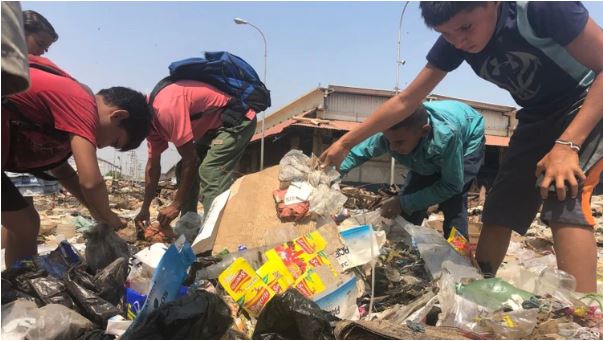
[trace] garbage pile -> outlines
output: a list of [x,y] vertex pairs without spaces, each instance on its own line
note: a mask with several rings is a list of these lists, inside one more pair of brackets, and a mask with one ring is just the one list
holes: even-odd
[[[432,226],[439,215],[435,214],[422,226],[412,225],[400,217],[391,220],[380,217],[380,203],[400,188],[386,188],[377,193],[342,185],[336,169],[321,170],[316,158],[295,150],[285,155],[278,167],[243,177],[213,203],[206,217],[189,212],[168,229],[156,223],[139,232],[132,224],[117,232],[91,221],[70,200],[46,207],[43,224],[56,224],[55,228],[43,230],[39,257],[22,260],[2,273],[2,337],[18,339],[440,339],[600,339],[603,325],[603,308],[600,294],[576,294],[574,277],[557,269],[549,237],[537,225],[526,238],[514,238],[497,278],[483,278],[471,260],[472,237],[469,241],[452,234],[448,241]],[[134,217],[142,188],[120,186],[111,194],[123,216]],[[175,189],[167,184],[152,208],[152,214]]]

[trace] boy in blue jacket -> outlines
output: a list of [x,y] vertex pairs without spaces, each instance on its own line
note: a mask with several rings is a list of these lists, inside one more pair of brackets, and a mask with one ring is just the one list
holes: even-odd
[[410,116],[381,133],[375,134],[352,149],[340,167],[341,174],[346,174],[352,169],[375,157],[388,153],[401,164],[409,168],[405,186],[399,196],[386,201],[381,210],[383,215],[391,219],[399,214],[412,223],[419,225],[427,216],[427,209],[437,203],[444,214],[443,232],[447,239],[453,226],[464,236],[468,238],[467,207],[467,193],[483,162],[484,154],[484,124],[482,115],[469,106],[458,101],[446,100],[442,101],[424,102]]
[[595,221],[590,210],[592,191],[598,184],[603,167],[603,43],[603,32],[580,2],[441,2],[423,1],[420,5],[425,24],[442,34],[427,55],[428,62],[408,87],[379,108],[362,124],[342,137],[320,156],[324,165],[339,165],[353,146],[377,132],[385,130],[410,115],[419,103],[452,71],[465,60],[478,76],[507,90],[522,108],[517,114],[518,123],[492,188],[487,196],[482,217],[483,225],[476,253],[476,259],[484,275],[494,276],[506,254],[512,230],[525,235],[542,204],[540,219],[551,226],[558,268],[575,276],[577,283],[576,290],[580,292],[596,292],[597,249],[594,234]]

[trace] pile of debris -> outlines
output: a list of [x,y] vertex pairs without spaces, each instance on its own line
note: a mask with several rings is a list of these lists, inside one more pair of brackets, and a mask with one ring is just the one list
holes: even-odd
[[[433,214],[423,226],[414,226],[400,217],[390,221],[380,216],[379,208],[384,199],[396,194],[400,188],[386,188],[375,194],[360,188],[341,186],[336,170],[321,170],[315,157],[310,158],[299,151],[290,151],[278,166],[242,177],[230,189],[215,199],[206,217],[187,212],[171,228],[162,227],[156,222],[144,230],[137,230],[133,223],[116,232],[93,222],[82,207],[62,192],[53,199],[35,198],[41,213],[40,256],[20,261],[2,273],[2,337],[19,339],[60,338],[100,339],[468,339],[494,338],[509,339],[599,339],[603,325],[603,308],[598,294],[582,295],[575,292],[575,278],[556,268],[550,235],[537,220],[526,238],[514,237],[498,278],[484,279],[472,263],[470,249],[480,228],[479,213],[473,216],[470,240],[445,240],[437,229],[441,224],[441,214]],[[123,186],[110,179],[112,207],[123,217],[133,218],[141,205],[142,186]],[[152,217],[173,194],[174,186],[167,183],[151,208]],[[603,205],[603,198],[593,198],[595,217]]]

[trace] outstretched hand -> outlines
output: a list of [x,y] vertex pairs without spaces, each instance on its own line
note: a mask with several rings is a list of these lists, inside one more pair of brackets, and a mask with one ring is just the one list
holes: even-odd
[[538,162],[536,170],[536,177],[543,175],[543,178],[539,186],[541,197],[545,200],[548,196],[549,190],[549,186],[554,185],[557,194],[557,198],[561,201],[565,200],[567,194],[566,187],[566,182],[569,186],[571,199],[577,197],[579,184],[584,181],[586,177],[579,164],[579,158],[578,153],[567,146],[555,144],[553,148]]
[[320,155],[319,159],[323,168],[326,168],[334,166],[338,169],[343,161],[350,151],[350,148],[345,147],[341,142],[337,141],[326,150]]

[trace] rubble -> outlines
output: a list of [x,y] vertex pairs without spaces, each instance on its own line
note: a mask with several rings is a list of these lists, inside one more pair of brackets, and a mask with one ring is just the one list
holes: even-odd
[[[335,170],[322,171],[314,158],[292,150],[279,166],[239,178],[227,192],[215,200],[206,217],[191,213],[174,222],[173,226],[162,226],[154,220],[146,229],[139,229],[131,221],[140,208],[144,190],[142,184],[108,179],[111,205],[119,215],[130,220],[125,228],[113,232],[92,222],[88,211],[64,191],[51,197],[37,196],[34,200],[41,217],[40,256],[23,261],[2,272],[2,336],[11,338],[160,339],[417,339],[600,339],[603,323],[601,296],[576,294],[574,277],[557,269],[550,230],[537,217],[524,238],[515,234],[497,278],[484,280],[469,258],[480,234],[483,194],[470,194],[470,237],[465,249],[441,237],[442,215],[435,210],[422,226],[415,226],[399,218],[391,220],[380,217],[379,208],[383,200],[400,192],[398,187],[381,188],[377,193],[360,188],[341,185]],[[150,209],[153,218],[160,207],[170,201],[176,186],[164,181]],[[603,196],[594,196],[591,207],[598,223],[595,235],[602,255]],[[603,261],[598,265],[599,285],[603,288]]]

